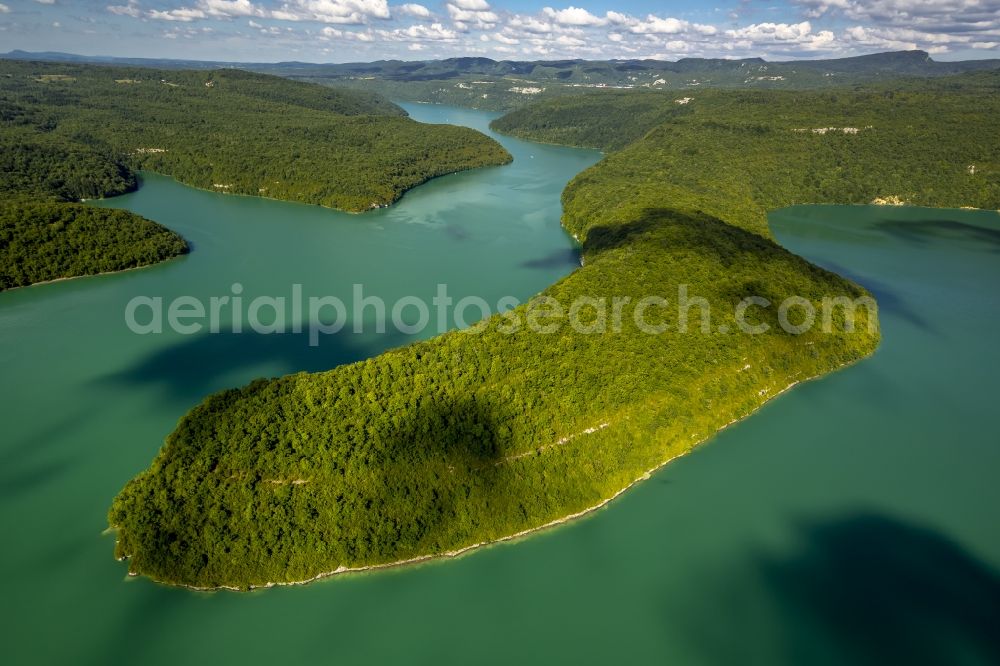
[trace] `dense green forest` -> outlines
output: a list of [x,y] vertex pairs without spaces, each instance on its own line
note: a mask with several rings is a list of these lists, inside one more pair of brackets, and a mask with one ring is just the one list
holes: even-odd
[[[777,303],[792,295],[806,298],[819,311],[824,297],[864,297],[864,289],[795,257],[770,240],[765,211],[797,202],[865,202],[889,195],[932,205],[1000,206],[997,172],[1000,123],[993,79],[974,78],[922,93],[886,88],[802,94],[706,92],[681,105],[673,95],[622,93],[552,100],[497,121],[497,127],[524,137],[606,147],[609,156],[577,177],[564,192],[564,225],[581,240],[585,265],[544,292],[565,308],[581,295],[605,299],[659,295],[675,299],[680,285],[711,304],[711,326],[681,332],[682,312],[670,306],[657,312],[666,332],[650,336],[626,316],[620,329],[586,334],[559,321],[550,335],[509,326],[552,307],[539,301],[488,320],[480,333],[455,332],[332,371],[263,380],[209,397],[182,419],[148,470],[129,482],[110,507],[109,523],[118,530],[117,556],[130,558],[130,571],[172,584],[240,588],[310,579],[325,573],[448,552],[531,529],[599,504],[662,463],[686,451],[796,382],[818,376],[872,353],[880,337],[861,308],[854,329],[836,315],[827,334],[815,328],[796,336],[779,328],[774,309],[759,309],[757,321],[771,326],[763,335],[735,333],[734,306],[750,295]],[[636,140],[619,149],[613,123]]]
[[186,252],[188,247],[182,238],[159,225],[127,211],[96,208],[74,203],[18,202],[0,200],[0,290],[63,278],[117,271],[152,264]]
[[[621,124],[635,124],[631,133],[643,136],[576,177],[564,191],[564,224],[573,233],[583,232],[595,218],[629,219],[638,210],[670,201],[672,207],[707,212],[746,229],[766,234],[766,211],[798,203],[869,203],[878,199],[896,199],[916,205],[997,208],[1000,197],[1000,75],[994,71],[928,81],[908,81],[864,89],[811,92],[706,90],[696,94],[611,92],[545,101],[493,121],[494,129],[530,139],[613,150],[622,146],[613,128]],[[654,111],[653,98],[661,100],[660,112]]]
[[474,167],[506,163],[511,157],[498,143],[471,129],[420,124],[410,120],[400,108],[369,92],[337,90],[239,70],[185,71],[0,61],[0,211],[3,223],[0,274],[0,288],[141,266],[187,251],[182,238],[132,213],[90,209],[70,202],[116,195],[136,188],[136,170],[148,169],[171,175],[188,184],[225,193],[260,195],[357,211],[390,204],[410,188],[438,175]]
[[136,187],[136,177],[126,166],[103,149],[54,135],[55,122],[25,106],[0,103],[0,290],[59,279],[117,271],[152,264],[186,252],[187,244],[180,236],[160,225],[127,211],[91,208],[76,201],[124,193]]
[[[222,192],[265,196],[356,211],[389,204],[409,189],[432,177],[474,167],[507,163],[511,156],[498,144],[475,130],[447,125],[425,125],[409,120],[400,108],[370,93],[332,89],[239,70],[188,71],[0,61],[0,113],[9,142],[30,141],[39,150],[90,150],[107,161],[103,171],[149,169],[172,176],[188,184]],[[47,156],[26,162],[47,161]]]

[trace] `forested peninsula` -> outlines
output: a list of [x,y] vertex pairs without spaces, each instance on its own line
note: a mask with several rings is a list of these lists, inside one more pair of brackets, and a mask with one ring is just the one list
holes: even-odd
[[135,173],[104,149],[57,133],[59,121],[46,112],[39,100],[47,91],[39,78],[24,86],[31,91],[37,86],[40,91],[17,94],[17,70],[29,70],[0,61],[0,200],[0,291],[53,280],[124,270],[148,265],[185,253],[189,246],[179,235],[154,222],[127,211],[95,208],[84,205],[79,201],[125,193],[137,187]]
[[132,213],[86,207],[76,202],[124,193],[137,187],[137,170],[146,169],[169,175],[187,184],[224,193],[263,196],[356,211],[389,205],[407,190],[433,177],[475,167],[508,163],[511,157],[497,142],[474,130],[447,125],[425,125],[408,119],[401,108],[370,92],[341,90],[238,70],[186,71],[0,60],[0,289],[67,277],[119,270],[153,263],[185,252],[188,246],[177,234]]
[[578,297],[639,299],[652,294],[675,298],[679,286],[712,304],[710,327],[694,321],[684,333],[677,308],[658,308],[651,318],[666,329],[653,336],[628,318],[602,332],[574,331],[561,319],[549,335],[510,325],[552,308],[537,301],[486,321],[476,334],[458,331],[326,372],[265,379],[209,397],[182,419],[148,469],[127,484],[110,507],[109,524],[117,530],[116,556],[129,559],[129,573],[196,588],[247,588],[306,581],[334,573],[455,552],[551,524],[593,508],[797,382],[820,376],[872,353],[880,340],[873,312],[859,308],[853,329],[838,310],[829,330],[783,331],[773,308],[754,311],[767,333],[738,333],[733,309],[745,297],[760,296],[775,304],[792,295],[806,298],[819,312],[825,297],[863,298],[865,289],[791,254],[771,240],[766,211],[796,203],[867,203],[883,197],[936,206],[1000,207],[1000,97],[995,75],[946,78],[918,93],[906,85],[810,92],[600,93],[546,101],[497,120],[494,127],[526,138],[602,147],[607,157],[575,178],[564,192],[564,226],[581,241],[584,265],[543,293],[565,308]]

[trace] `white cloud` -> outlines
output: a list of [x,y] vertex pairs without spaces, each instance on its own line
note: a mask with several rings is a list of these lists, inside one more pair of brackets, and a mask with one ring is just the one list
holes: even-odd
[[55,0],[35,0],[37,3],[45,5],[51,5],[55,4]]
[[[224,18],[247,17],[247,16],[264,17],[268,15],[267,11],[248,0],[199,0],[195,7],[182,7],[166,10],[150,10],[145,14],[149,19],[188,22],[209,17]],[[138,2],[130,0],[127,6],[107,7],[113,13],[138,17]]]
[[807,17],[812,18],[817,18],[832,10],[838,9],[843,10],[849,9],[853,3],[849,0],[798,0],[797,4],[804,6]]
[[750,49],[765,50],[780,54],[807,51],[818,51],[829,50],[836,46],[836,36],[829,30],[814,32],[809,20],[794,24],[768,22],[748,25],[742,28],[727,30],[723,33],[739,46]]
[[862,49],[867,51],[891,49],[923,49],[931,53],[943,53],[955,48],[990,49],[992,44],[1000,42],[1000,0],[795,0],[808,16],[826,16],[847,18],[858,23],[843,32],[849,48]]
[[634,18],[628,15],[613,11],[608,11],[606,14],[607,23],[619,25],[635,22]]
[[547,34],[552,32],[553,28],[552,24],[530,16],[515,15],[509,19],[508,24],[511,28],[522,31],[535,34]]
[[207,17],[205,12],[199,9],[183,7],[164,11],[158,10],[150,10],[147,15],[150,19],[158,20],[184,22],[189,22]]
[[957,35],[965,33],[985,33],[1000,34],[1000,0],[864,0],[796,0],[808,17],[815,17],[836,14],[863,23],[861,27],[875,29],[889,27],[894,27]]
[[470,11],[485,11],[490,10],[490,6],[486,0],[452,0],[448,3],[459,9]]
[[320,30],[320,39],[328,41],[379,42],[384,44],[379,48],[385,48],[385,43],[395,43],[418,44],[420,48],[411,50],[422,50],[425,44],[457,44],[460,33],[440,23],[436,22],[431,24],[417,24],[390,30],[384,29],[359,31],[326,26]]
[[986,50],[994,48],[998,42],[994,41],[977,39],[977,34],[960,33],[930,32],[908,28],[882,27],[870,27],[857,25],[844,30],[844,39],[853,46],[859,46],[867,50],[900,50],[923,49],[930,53],[946,53],[954,48],[967,48]]
[[972,41],[973,37],[961,34],[957,35],[946,33],[921,31],[907,28],[875,28],[874,31],[892,39],[908,41],[925,44],[967,43]]
[[520,39],[513,37],[507,35],[502,33],[494,33],[492,36],[493,39],[498,42],[507,45],[516,45],[520,44]]
[[[703,55],[718,55],[720,51],[732,51],[738,46],[742,49],[752,48],[754,42],[745,36],[735,39],[726,35],[716,26],[649,14],[643,19],[619,12],[609,11],[602,17],[587,11],[571,7],[561,11],[547,6],[537,15],[515,14],[507,18],[506,25],[500,34],[509,39],[516,39],[531,46],[523,49],[525,53],[537,54],[538,49],[531,47],[543,47],[553,54],[581,57],[603,58],[614,57],[666,57],[665,53]],[[831,32],[809,38],[816,49],[823,40],[834,38]]]
[[215,16],[231,17],[246,16],[262,16],[265,12],[256,6],[249,0],[201,0],[199,6],[208,14]]
[[575,47],[582,46],[586,43],[584,40],[564,34],[555,38],[554,43],[560,46]]
[[542,10],[544,14],[555,22],[561,25],[582,26],[597,26],[606,24],[607,20],[594,15],[585,9],[572,6],[558,11],[550,7],[546,7]]
[[950,36],[936,36],[928,35],[907,29],[899,30],[888,28],[869,28],[861,26],[855,26],[844,30],[844,36],[847,41],[871,50],[913,50],[919,48],[917,37],[928,37],[932,39],[923,39],[919,41],[931,43],[925,45],[928,49],[953,40]]
[[677,34],[685,31],[690,25],[687,21],[674,18],[662,18],[649,14],[643,22],[636,22],[631,25],[630,29],[633,33],[640,34]]
[[320,22],[336,24],[360,24],[371,18],[384,19],[391,18],[387,0],[294,0],[290,3],[285,4],[279,9],[271,12],[272,18],[282,18],[293,16],[300,20],[314,20]]
[[797,24],[775,23],[762,23],[749,25],[739,29],[727,30],[725,35],[738,39],[749,39],[755,42],[766,41],[797,41],[810,34],[812,29],[810,22],[804,21]]
[[344,30],[327,26],[320,31],[323,38],[343,40],[348,41],[373,42],[375,37],[369,32],[361,32],[350,30]]
[[396,41],[455,41],[458,37],[458,33],[454,30],[445,27],[440,23],[433,23],[429,25],[423,24],[416,24],[405,28],[401,28],[393,30],[384,30],[378,31],[378,34],[384,38]]
[[393,8],[393,9],[400,14],[417,18],[431,18],[432,14],[428,8],[423,5],[414,3],[407,3]]
[[[208,17],[223,18],[250,17],[267,18],[286,21],[313,21],[330,24],[364,24],[370,19],[390,19],[390,14],[387,0],[291,0],[274,9],[268,9],[249,0],[198,0],[195,7],[183,7],[166,10],[150,10],[146,15],[154,20],[191,21]],[[118,6],[111,12],[133,16],[137,15]],[[410,7],[423,7],[420,5],[406,5]],[[128,8],[135,4],[130,2]]]
[[464,31],[470,26],[482,29],[492,29],[499,20],[498,15],[492,11],[490,5],[484,0],[450,0],[445,6],[450,18],[455,22],[457,28]]
[[[489,0],[441,0],[440,6],[399,0],[390,7],[387,0],[187,0],[187,6],[166,6],[141,0],[112,0],[105,10],[114,15],[174,22],[173,37],[191,37],[180,26],[194,22],[242,19],[260,33],[287,35],[292,28],[265,27],[261,21],[306,23],[295,34],[305,50],[318,33],[306,25],[317,21],[338,32],[319,31],[322,40],[385,42],[384,52],[371,50],[380,57],[404,55],[411,44],[427,45],[428,57],[481,53],[498,57],[656,57],[673,59],[680,56],[735,57],[758,55],[766,57],[841,56],[885,50],[922,49],[935,54],[968,49],[984,51],[1000,48],[1000,0],[792,0],[794,20],[788,20],[788,12],[772,14],[786,19],[745,24],[742,20],[728,26],[722,10],[716,26],[687,19],[653,14],[634,16],[614,9],[600,12],[597,5],[544,6],[535,13],[518,13],[494,8]],[[352,25],[364,26],[362,30],[346,29]]]
[[0,3],[0,13],[9,13],[10,9],[7,5]]
[[127,5],[110,5],[106,7],[109,12],[116,15],[128,16],[134,18],[140,17],[141,13],[138,3],[133,0],[130,0]]
[[163,32],[163,37],[167,39],[177,39],[181,37],[189,40],[200,37],[204,37],[205,34],[212,33],[213,29],[209,27],[204,27],[200,28],[175,26],[168,30]]

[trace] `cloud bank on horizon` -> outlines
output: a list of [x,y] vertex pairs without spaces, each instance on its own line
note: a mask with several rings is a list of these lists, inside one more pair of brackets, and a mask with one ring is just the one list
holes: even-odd
[[610,58],[763,57],[770,59],[837,57],[891,50],[923,49],[941,59],[1000,57],[1000,0],[776,0],[725,0],[714,4],[685,0],[666,3],[649,0],[580,0],[564,7],[528,0],[443,0],[390,4],[388,0],[5,0],[0,5],[0,39],[11,48],[76,52],[84,54],[254,61],[282,60],[359,61],[394,58],[423,59],[473,55],[499,59]]

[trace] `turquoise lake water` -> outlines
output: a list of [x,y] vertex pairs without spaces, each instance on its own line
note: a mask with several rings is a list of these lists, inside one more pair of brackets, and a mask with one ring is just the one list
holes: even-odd
[[[772,215],[774,235],[789,249],[867,285],[879,298],[884,341],[876,356],[826,378],[799,386],[586,519],[523,540],[483,549],[458,559],[250,593],[194,593],[125,577],[126,565],[112,560],[113,535],[103,534],[110,500],[127,480],[146,467],[179,417],[209,393],[260,377],[323,368],[366,357],[410,340],[402,334],[339,336],[310,348],[304,335],[135,335],[124,325],[124,305],[135,296],[225,296],[238,281],[245,297],[286,295],[299,283],[306,294],[350,296],[353,283],[390,301],[407,294],[431,298],[443,282],[454,296],[527,298],[579,265],[571,241],[559,227],[559,194],[571,177],[600,158],[598,153],[499,138],[516,158],[512,165],[439,178],[410,192],[395,207],[362,215],[195,190],[149,174],[138,191],[100,204],[128,208],[177,230],[194,244],[191,255],[149,269],[0,293],[0,401],[5,428],[0,445],[0,520],[9,541],[0,554],[5,579],[0,658],[6,663],[268,663],[619,662],[625,659],[690,664],[999,663],[1000,451],[998,326],[1000,317],[1000,215],[987,212],[869,207],[795,207]],[[486,131],[491,114],[437,106],[406,106],[418,121],[467,124]]]

